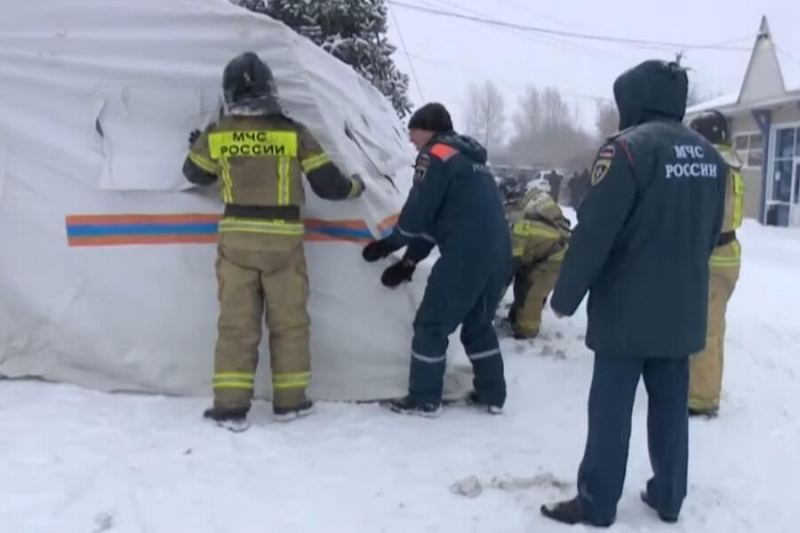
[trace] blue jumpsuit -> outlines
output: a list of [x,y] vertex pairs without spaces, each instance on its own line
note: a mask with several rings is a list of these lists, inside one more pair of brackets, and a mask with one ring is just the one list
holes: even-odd
[[473,366],[475,392],[480,403],[502,407],[506,397],[503,362],[493,320],[512,274],[512,252],[509,232],[498,189],[486,165],[487,151],[472,138],[461,135],[436,135],[420,152],[417,159],[414,184],[390,239],[397,244],[408,245],[406,256],[415,263],[427,257],[434,246],[439,246],[440,257],[432,269],[422,302],[415,317],[408,397],[418,403],[437,405],[441,402],[448,336],[462,325],[460,339]]

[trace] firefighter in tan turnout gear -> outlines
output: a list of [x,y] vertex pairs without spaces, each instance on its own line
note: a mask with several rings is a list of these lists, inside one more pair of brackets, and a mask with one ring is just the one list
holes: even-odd
[[557,204],[547,192],[534,189],[506,207],[511,228],[514,266],[513,292],[514,301],[509,311],[508,318],[514,337],[518,339],[533,338],[539,334],[542,311],[548,297],[556,282],[563,258],[567,250],[570,232],[570,224]]
[[213,380],[214,404],[203,415],[232,430],[242,430],[248,427],[247,416],[253,396],[259,344],[262,337],[261,319],[264,315],[269,333],[273,394],[273,411],[278,419],[288,419],[309,413],[313,403],[305,396],[310,377],[309,315],[306,308],[309,290],[303,244],[304,230],[300,209],[305,202],[301,178],[304,173],[313,191],[326,200],[342,200],[360,196],[365,186],[358,176],[350,178],[343,176],[306,128],[285,115],[278,102],[274,79],[270,69],[251,51],[230,60],[223,73],[225,112],[217,124],[212,124],[202,133],[196,131],[190,136],[191,148],[182,169],[186,178],[195,185],[217,184],[225,209],[219,225],[217,267],[219,315]]
[[733,293],[740,274],[741,248],[735,232],[742,224],[744,184],[741,172],[742,165],[731,145],[727,117],[716,111],[706,111],[690,122],[690,127],[712,143],[728,165],[725,205],[722,232],[710,259],[710,269],[707,336],[705,349],[690,358],[689,411],[691,415],[715,416],[719,408],[722,380],[724,356],[725,316],[728,303]]

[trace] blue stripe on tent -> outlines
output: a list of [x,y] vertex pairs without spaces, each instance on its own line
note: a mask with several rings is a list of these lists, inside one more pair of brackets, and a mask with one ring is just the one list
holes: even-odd
[[[208,235],[218,233],[218,223],[204,222],[202,223],[172,224],[139,224],[67,225],[67,237],[88,237],[144,235]],[[368,229],[357,229],[338,226],[322,226],[314,224],[305,228],[307,232],[326,235],[333,237],[345,237],[371,239],[372,235]],[[382,238],[392,233],[392,228],[387,228],[381,234]]]
[[117,224],[99,225],[67,225],[67,236],[72,237],[84,237],[126,235],[200,235],[217,233],[217,223],[191,223],[187,224],[137,224],[121,225]]

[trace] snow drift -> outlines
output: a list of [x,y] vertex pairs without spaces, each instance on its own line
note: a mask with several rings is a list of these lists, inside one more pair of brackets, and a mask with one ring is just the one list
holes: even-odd
[[[0,374],[9,377],[34,376],[104,390],[121,390],[184,395],[208,395],[210,387],[217,309],[214,270],[216,224],[222,206],[213,193],[190,188],[180,172],[191,129],[202,128],[219,114],[221,70],[229,59],[247,49],[257,51],[274,70],[282,100],[290,114],[306,124],[345,172],[362,174],[369,188],[361,200],[337,203],[319,200],[310,191],[305,212],[311,297],[313,377],[310,393],[315,399],[370,400],[403,394],[406,388],[412,320],[429,270],[421,266],[412,284],[393,292],[382,288],[378,277],[387,264],[367,265],[359,254],[366,241],[390,231],[410,185],[413,154],[388,100],[350,68],[278,22],[219,0],[38,0],[34,2],[2,1],[4,15],[0,21],[0,342]],[[270,395],[265,334],[259,371],[259,396]],[[448,371],[448,392],[461,394],[469,376],[453,367]],[[464,357],[458,342],[452,343],[450,353]]]

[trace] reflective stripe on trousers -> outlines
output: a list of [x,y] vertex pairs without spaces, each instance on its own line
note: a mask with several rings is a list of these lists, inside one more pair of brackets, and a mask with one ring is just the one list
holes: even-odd
[[273,388],[277,390],[298,389],[307,387],[310,381],[310,372],[297,372],[293,373],[273,374]]
[[[424,363],[433,364],[442,363],[446,361],[446,355],[435,357],[425,356],[412,351],[412,358]],[[501,354],[499,347],[494,349],[488,350],[472,354],[467,354],[467,356],[471,361],[475,361]]]
[[213,375],[213,389],[230,389],[253,390],[255,375],[251,372],[218,372]]

